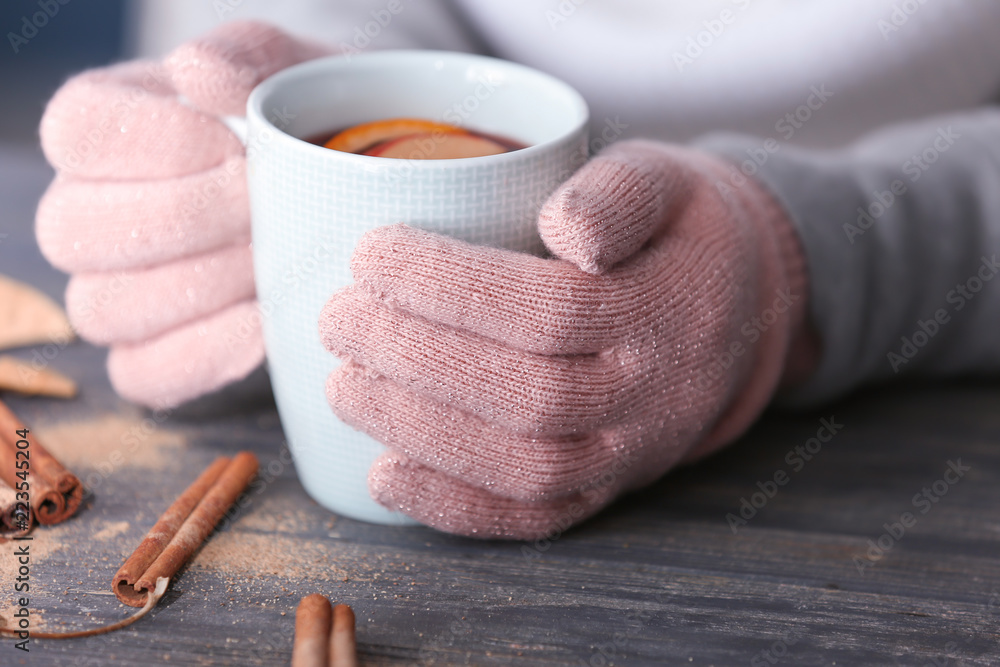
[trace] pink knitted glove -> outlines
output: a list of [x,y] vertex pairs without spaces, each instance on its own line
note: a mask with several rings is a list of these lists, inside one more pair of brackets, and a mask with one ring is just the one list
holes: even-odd
[[763,410],[783,377],[793,337],[804,330],[806,279],[803,255],[789,220],[769,194],[752,182],[722,195],[716,184],[728,181],[732,167],[706,154],[655,143],[622,141],[592,160],[552,196],[540,213],[539,232],[558,260],[476,246],[400,225],[369,232],[356,249],[352,266],[356,284],[335,294],[322,313],[320,328],[326,347],[346,362],[328,378],[327,394],[335,414],[388,446],[369,473],[370,492],[379,503],[441,530],[470,536],[530,539],[560,531],[598,511],[623,492],[651,483],[676,464],[707,454],[739,436]]
[[249,208],[244,170],[244,147],[215,114],[243,114],[247,96],[258,81],[283,68],[326,52],[320,47],[300,42],[268,25],[243,22],[226,24],[202,39],[182,45],[162,63],[137,61],[85,72],[69,80],[48,103],[40,128],[42,149],[58,173],[40,202],[36,222],[37,242],[53,266],[72,274],[66,294],[68,316],[82,338],[99,345],[111,345],[107,366],[114,388],[127,400],[167,408],[242,378],[263,361],[264,353],[255,298],[249,241]]

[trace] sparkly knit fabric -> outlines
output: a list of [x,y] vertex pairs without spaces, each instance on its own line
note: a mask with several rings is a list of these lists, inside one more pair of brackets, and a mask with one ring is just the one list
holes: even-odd
[[554,259],[471,245],[401,225],[369,232],[356,249],[352,266],[356,284],[335,294],[321,314],[320,329],[326,347],[346,362],[328,378],[327,394],[335,414],[386,444],[390,451],[377,460],[368,476],[371,494],[382,504],[445,531],[471,536],[531,539],[557,532],[595,513],[621,493],[650,483],[678,463],[704,455],[738,437],[764,409],[782,378],[793,339],[805,328],[806,276],[802,252],[790,223],[771,195],[752,182],[724,188],[730,166],[706,154],[649,142],[621,142],[591,161],[553,195],[540,214],[539,229]]
[[216,114],[241,114],[250,90],[264,77],[293,64],[329,51],[296,40],[272,26],[236,21],[179,48],[162,63],[136,61],[84,72],[70,79],[50,100],[40,125],[41,147],[58,174],[38,205],[35,233],[43,253],[54,266],[72,274],[66,296],[69,318],[84,340],[111,347],[108,364],[112,384],[123,397],[149,406],[171,407],[248,375],[265,357],[255,297],[249,243],[249,214],[243,146]]
[[[468,244],[401,226],[372,231],[354,252],[355,285],[334,295],[321,315],[322,340],[346,362],[328,379],[327,395],[336,414],[389,446],[370,471],[370,491],[378,501],[439,529],[466,535],[525,539],[554,534],[595,513],[622,493],[649,483],[680,462],[700,457],[737,437],[758,415],[789,368],[809,369],[809,358],[792,351],[804,328],[806,278],[801,249],[784,213],[758,184],[718,188],[730,176],[728,166],[705,154],[651,143],[632,142],[613,145],[554,194],[539,218],[539,228],[554,257],[545,259]],[[135,62],[83,73],[66,83],[48,105],[41,127],[42,148],[58,173],[37,210],[37,239],[48,260],[73,275],[66,293],[69,317],[84,338],[111,348],[107,366],[113,384],[124,398],[161,408],[176,405],[247,375],[264,358],[249,253],[249,221],[242,146],[216,115],[242,112],[247,94],[259,80],[284,67],[326,52],[259,23],[229,23],[204,38],[178,48],[164,63]]]
[[331,47],[291,37],[276,27],[262,23],[246,21],[225,24],[202,39],[182,44],[164,62],[171,72],[173,83],[199,108],[219,115],[244,115],[248,93],[259,82],[290,65],[327,55],[334,51]]
[[248,238],[244,243],[227,246],[219,250],[145,268],[110,272],[77,274],[72,277],[66,290],[66,307],[74,316],[73,326],[81,336],[94,344],[139,343],[181,324],[196,321],[235,303],[252,300],[255,294],[253,282],[245,277],[252,274],[252,261]]

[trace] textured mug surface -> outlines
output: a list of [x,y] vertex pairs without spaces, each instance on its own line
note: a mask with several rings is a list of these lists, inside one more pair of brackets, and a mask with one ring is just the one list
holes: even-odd
[[[325,400],[325,378],[339,363],[321,344],[318,328],[319,313],[334,291],[351,284],[350,257],[359,238],[371,228],[402,222],[480,244],[538,253],[543,249],[536,230],[536,214],[550,192],[586,160],[588,110],[582,98],[567,85],[547,75],[513,63],[467,54],[420,51],[388,51],[326,58],[288,68],[260,84],[247,101],[247,152],[255,277],[271,381],[283,427],[304,488],[320,505],[345,516],[377,523],[409,523],[404,515],[387,511],[372,500],[367,489],[367,470],[384,448],[378,442],[338,421]],[[442,121],[518,140],[530,147],[505,154],[464,159],[434,160],[380,158],[333,151],[302,140],[362,122],[393,117],[411,117]]]

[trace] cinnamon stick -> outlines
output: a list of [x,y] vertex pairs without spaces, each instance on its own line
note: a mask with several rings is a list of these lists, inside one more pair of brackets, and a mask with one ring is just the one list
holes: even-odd
[[302,598],[296,610],[295,625],[295,637],[291,663],[293,667],[329,667],[331,625],[332,621],[332,608],[329,600],[321,594],[312,594]]
[[354,613],[348,605],[339,604],[331,608],[330,600],[320,594],[311,594],[301,599],[296,611],[295,635],[292,658],[292,667],[357,667],[357,661]]
[[[59,463],[15,415],[4,402],[0,400],[0,479],[12,488],[17,488],[18,482],[25,481],[16,475],[25,469],[16,467],[19,461],[28,460],[31,507],[34,516],[41,525],[58,524],[74,514],[82,502],[84,489],[79,479]],[[24,452],[26,448],[17,448],[17,442],[25,440],[29,442],[27,449],[29,458],[19,456],[17,452]],[[18,436],[19,432],[27,437]]]
[[120,601],[134,607],[142,607],[159,577],[172,578],[200,547],[218,522],[256,474],[258,467],[258,459],[251,452],[241,452],[231,459],[220,457],[193,482],[164,513],[112,579],[112,590]]
[[350,606],[343,604],[338,604],[333,609],[333,624],[331,636],[331,667],[357,667],[357,659],[355,629],[355,616]]
[[30,530],[33,522],[30,506],[17,498],[17,492],[0,480],[0,538],[7,538],[24,535]]

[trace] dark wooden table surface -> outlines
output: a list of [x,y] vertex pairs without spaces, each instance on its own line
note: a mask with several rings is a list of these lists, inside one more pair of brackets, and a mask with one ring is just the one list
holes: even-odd
[[[83,393],[73,401],[9,398],[11,406],[40,431],[85,438],[115,437],[93,426],[95,420],[139,430],[139,453],[115,459],[113,441],[98,461],[69,457],[94,490],[77,516],[62,526],[36,531],[37,547],[31,571],[33,627],[55,629],[122,618],[125,610],[106,591],[115,570],[166,506],[215,455],[249,447],[260,456],[265,481],[174,583],[163,604],[130,629],[88,640],[33,640],[27,655],[0,638],[0,665],[278,665],[289,663],[296,601],[317,590],[355,607],[362,660],[365,665],[653,665],[1000,665],[1000,382],[900,385],[869,390],[815,414],[770,414],[739,443],[701,465],[679,471],[550,542],[535,545],[467,540],[419,527],[376,527],[331,515],[312,502],[298,485],[264,376],[167,415],[146,413],[114,396],[103,369],[105,351],[77,342],[55,353],[50,365],[80,381]],[[46,265],[31,239],[32,210],[50,175],[35,152],[0,150],[0,272],[34,284],[60,301],[66,278]],[[742,498],[761,507],[734,531],[727,514],[739,515]],[[810,442],[826,419],[842,426],[828,443]],[[12,604],[14,591],[0,591],[0,609]],[[907,526],[894,526],[905,511],[913,515]],[[15,352],[30,360],[40,347]]]

